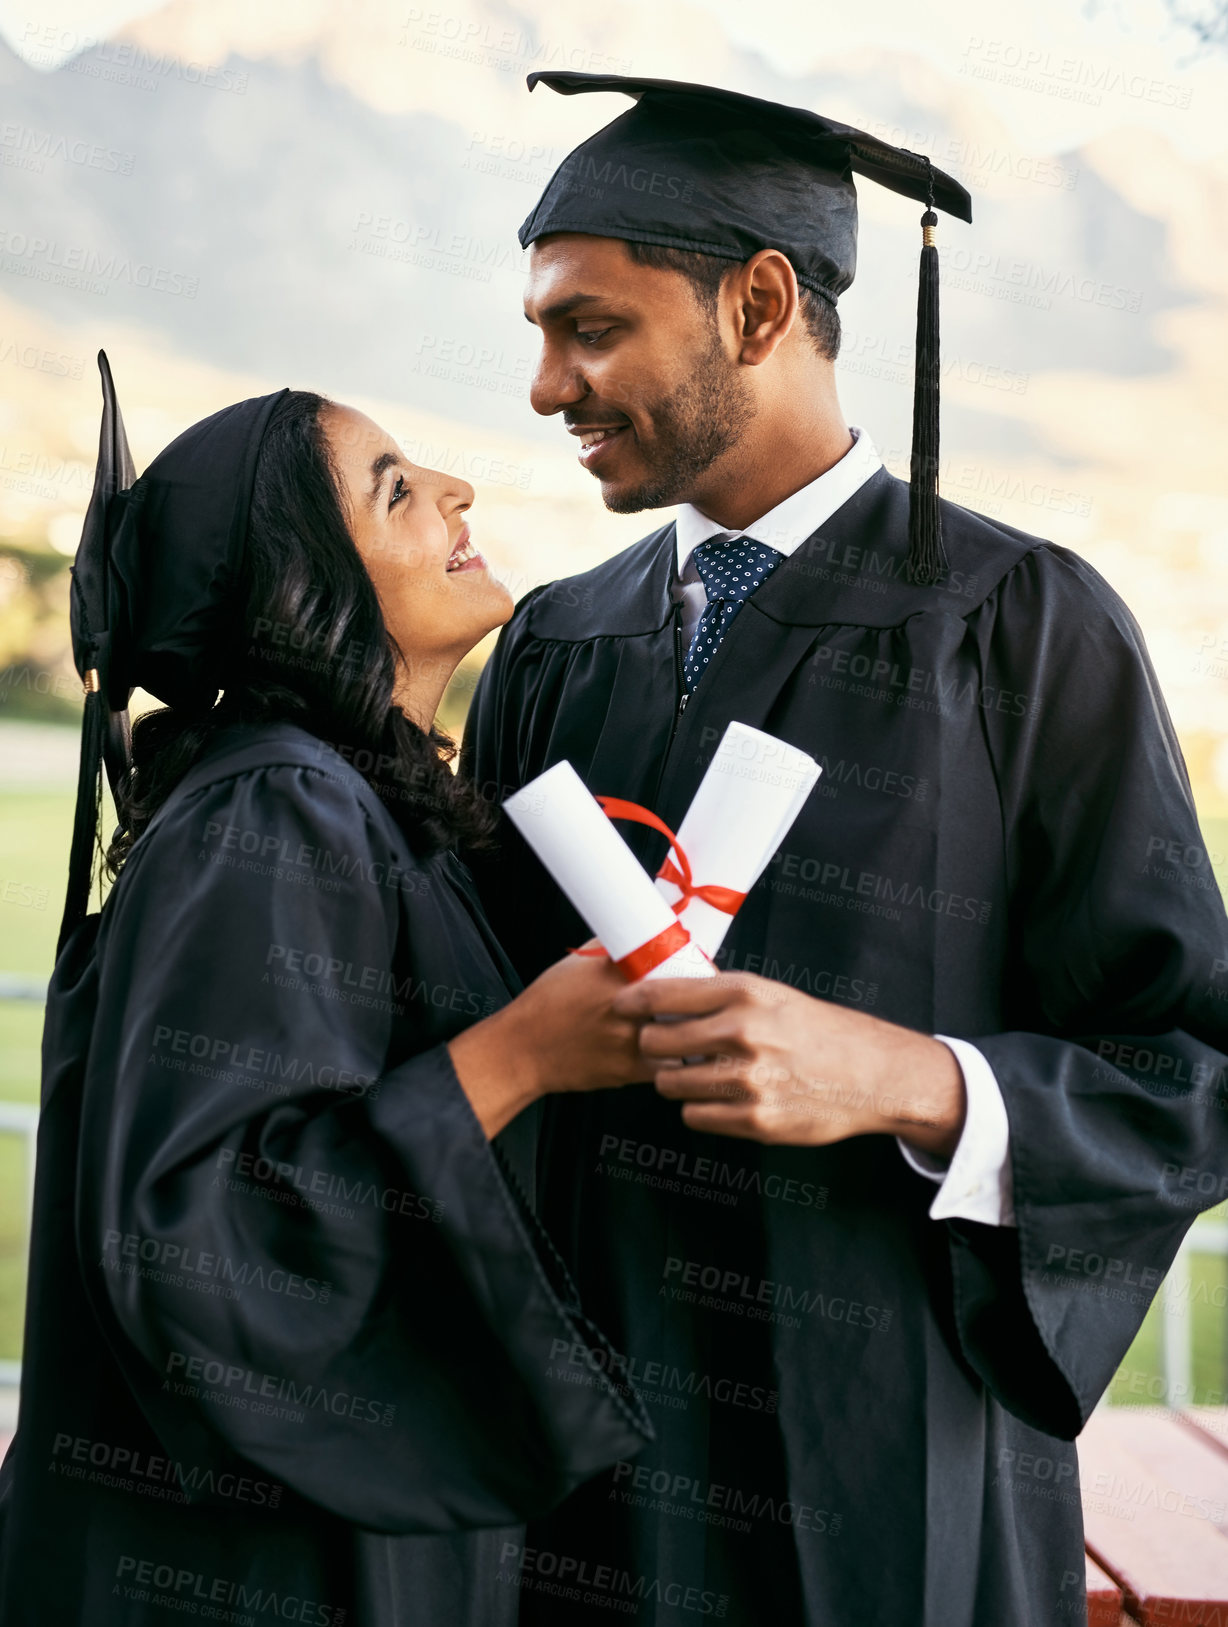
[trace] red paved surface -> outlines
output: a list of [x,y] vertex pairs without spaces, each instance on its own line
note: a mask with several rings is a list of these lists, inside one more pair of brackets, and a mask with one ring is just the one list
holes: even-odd
[[[1228,1496],[1228,1459],[1213,1455],[1175,1419],[1154,1415],[1131,1421],[1128,1409],[1101,1409],[1094,1415],[1078,1442],[1087,1551],[1121,1587],[1127,1609],[1146,1627],[1228,1627],[1228,1538],[1216,1526]],[[1212,1475],[1221,1461],[1225,1472]]]

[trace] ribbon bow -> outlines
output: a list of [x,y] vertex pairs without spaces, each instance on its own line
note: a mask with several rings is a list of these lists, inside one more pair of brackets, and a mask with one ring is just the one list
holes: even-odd
[[[699,898],[721,912],[734,916],[746,897],[745,893],[713,884],[695,886],[691,864],[675,833],[657,816],[641,805],[620,798],[597,796],[596,800],[610,819],[636,823],[655,830],[666,837],[678,864],[667,854],[657,874],[680,889],[681,897],[671,906],[676,916],[680,916],[693,898]],[[615,963],[629,981],[638,981],[685,946],[691,937],[679,920]],[[601,946],[571,951],[577,954],[594,956],[607,954]]]
[[657,872],[658,879],[669,881],[680,889],[682,896],[672,906],[674,913],[681,915],[692,898],[698,898],[724,914],[735,915],[746,897],[745,893],[713,884],[695,886],[691,864],[676,835],[660,818],[641,805],[618,798],[598,796],[596,800],[611,819],[641,824],[657,831],[666,837],[678,861],[676,866],[668,854]]

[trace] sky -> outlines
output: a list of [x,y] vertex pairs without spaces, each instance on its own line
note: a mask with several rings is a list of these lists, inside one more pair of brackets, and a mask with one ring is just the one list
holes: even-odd
[[[535,418],[525,398],[535,345],[519,311],[524,269],[514,232],[564,153],[626,105],[619,97],[526,96],[524,74],[544,65],[712,82],[813,108],[930,155],[969,186],[975,221],[941,225],[944,495],[1086,555],[1141,619],[1205,807],[1228,817],[1228,289],[1228,54],[1204,51],[1158,0],[1039,0],[1026,8],[993,0],[865,0],[857,6],[778,0],[769,16],[739,0],[620,0],[595,9],[560,0],[181,0],[160,5],[74,0],[0,1],[0,159],[7,202],[0,221],[0,540],[68,556],[78,535],[97,427],[96,349],[111,354],[139,466],[185,424],[239,396],[294,383],[353,401],[389,426],[419,461],[459,467],[477,485],[479,540],[517,591],[592,563],[645,533],[657,516],[608,516],[554,423]],[[908,441],[917,239],[915,206],[863,185],[858,280],[840,303],[846,337],[836,375],[849,421],[866,427],[898,473]],[[53,273],[71,252],[119,266],[150,265],[191,293],[176,298],[114,278],[81,293]],[[62,379],[17,362],[33,347],[68,360]],[[64,156],[82,141],[100,143],[113,171]],[[157,67],[129,75],[123,53],[137,48]],[[33,483],[20,473],[30,463],[59,473]]]
[[[617,14],[622,35],[664,54],[676,43],[692,56],[696,45],[688,18],[706,13],[729,43],[761,56],[785,76],[803,75],[862,50],[889,47],[929,63],[939,74],[961,74],[998,87],[1001,113],[1017,139],[1050,152],[1081,144],[1128,122],[1164,132],[1192,157],[1224,153],[1223,93],[1228,86],[1228,58],[1201,46],[1162,0],[1030,0],[1025,10],[1014,0],[947,0],[919,7],[914,0],[872,0],[852,6],[801,0],[776,0],[765,30],[762,13],[739,0],[698,0],[686,7],[662,5],[659,0],[615,0],[602,11]],[[92,0],[0,0],[0,36],[35,66],[56,67],[92,38],[100,38],[163,8],[146,0],[100,4]],[[354,8],[315,0],[287,5],[265,0],[222,0],[211,7],[219,33],[230,30],[228,13],[245,13],[243,37],[249,47],[289,36],[303,38]],[[529,29],[571,38],[582,14],[598,33],[598,11],[588,14],[562,0],[553,6],[526,5]],[[457,38],[483,15],[481,4],[453,6]],[[404,15],[449,17],[447,6],[399,6]],[[1173,119],[1174,98],[1189,92],[1180,120]]]

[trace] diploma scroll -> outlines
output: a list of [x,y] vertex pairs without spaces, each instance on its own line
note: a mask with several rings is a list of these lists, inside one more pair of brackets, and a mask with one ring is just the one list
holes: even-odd
[[[504,806],[520,833],[612,959],[623,964],[629,977],[710,977],[714,970],[707,956],[691,942],[684,927],[568,761],[558,763],[507,799]],[[636,955],[650,946],[646,959],[652,962],[658,939],[663,947],[676,940],[678,946],[643,973],[637,971]]]
[[[806,752],[744,724],[731,722],[677,832],[678,845],[689,859],[694,887],[712,886],[745,895],[753,887],[789,832],[822,771]],[[682,914],[692,939],[710,957],[714,957],[733,921],[732,913],[715,907],[701,896],[690,897]],[[682,888],[661,876],[655,884],[667,902],[673,905],[682,895]]]

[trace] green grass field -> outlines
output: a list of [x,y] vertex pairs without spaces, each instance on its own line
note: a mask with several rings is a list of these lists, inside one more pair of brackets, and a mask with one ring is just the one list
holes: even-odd
[[[72,818],[72,792],[64,791],[12,791],[0,793],[0,972],[32,979],[47,978],[54,960]],[[0,1360],[19,1360],[24,1298],[27,1202],[24,1153],[18,1136],[3,1133],[0,1137]],[[36,1104],[39,1092],[39,1057],[43,1016],[41,1003],[0,999],[0,1100]]]
[[[1194,1254],[1191,1264],[1190,1303],[1178,1303],[1171,1314],[1190,1318],[1191,1353],[1190,1394],[1184,1398],[1184,1405],[1228,1405],[1228,1309],[1228,1260],[1221,1256]],[[1161,1301],[1154,1302],[1136,1339],[1107,1392],[1112,1404],[1153,1406],[1165,1401],[1161,1355],[1162,1325],[1168,1312]]]
[[[72,789],[53,791],[0,791],[0,972],[44,979],[50,974],[62,902],[72,818]],[[15,1135],[0,1135],[0,1360],[19,1359],[24,1285],[26,1190],[21,1146]],[[1190,1305],[1194,1400],[1223,1403],[1228,1375],[1227,1310],[1228,1260],[1199,1254],[1193,1261],[1193,1288]],[[36,1003],[0,1000],[0,1100],[35,1104],[38,1099],[42,1007]],[[1162,1308],[1154,1306],[1108,1394],[1115,1403],[1154,1404],[1164,1394],[1159,1387]],[[1228,819],[1204,821],[1207,848],[1221,858],[1228,853]],[[1218,869],[1221,889],[1228,895],[1228,868]]]

